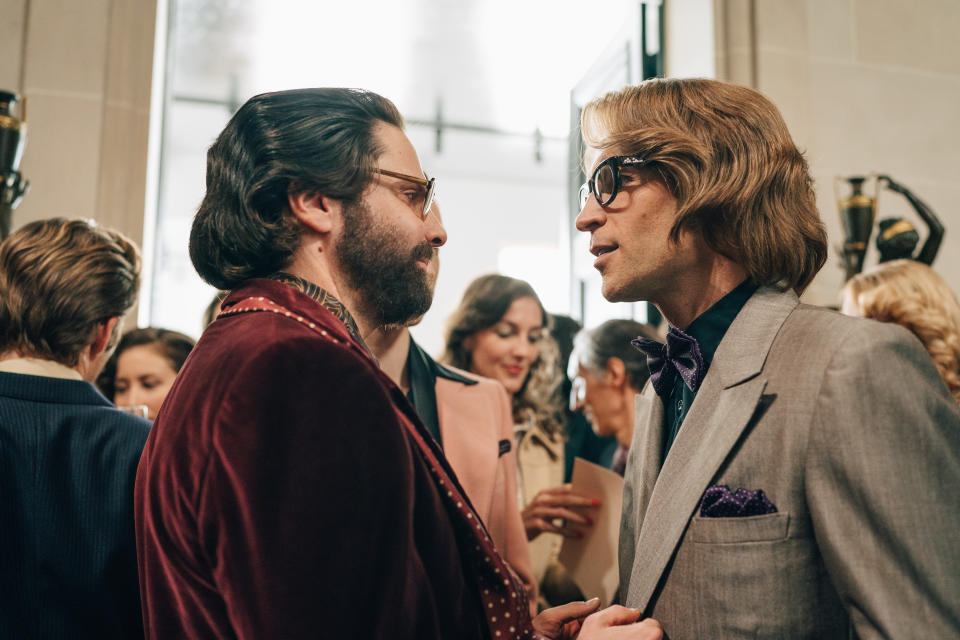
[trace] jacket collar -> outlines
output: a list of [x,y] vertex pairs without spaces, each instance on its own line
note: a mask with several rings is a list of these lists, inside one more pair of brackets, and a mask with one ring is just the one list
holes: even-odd
[[410,387],[407,397],[416,409],[424,424],[436,441],[442,445],[442,438],[439,420],[439,415],[435,388],[437,378],[449,379],[467,385],[475,385],[476,381],[465,377],[438,363],[417,344],[411,335],[407,361],[409,372]]
[[85,381],[19,373],[0,372],[0,396],[9,397],[38,402],[62,404],[92,405],[113,408],[114,406],[94,385]]
[[[352,331],[336,311],[297,287],[275,279],[265,278],[254,278],[243,282],[226,296],[221,307],[221,315],[248,298],[264,297],[303,317],[308,318],[335,336],[348,342],[361,349],[365,354],[376,362],[376,359],[359,336]],[[344,312],[347,310],[340,305]],[[318,291],[324,291],[318,287]]]

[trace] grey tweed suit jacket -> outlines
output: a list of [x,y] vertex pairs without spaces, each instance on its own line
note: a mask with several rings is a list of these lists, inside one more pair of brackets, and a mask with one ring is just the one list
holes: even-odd
[[[903,329],[800,304],[795,293],[761,289],[748,301],[722,340],[706,377],[666,459],[661,461],[663,406],[649,383],[637,400],[637,424],[627,469],[620,543],[620,601],[661,621],[668,638],[960,638],[960,412],[918,339]],[[710,485],[763,490],[778,511],[765,516],[703,519],[699,514],[700,497]]]

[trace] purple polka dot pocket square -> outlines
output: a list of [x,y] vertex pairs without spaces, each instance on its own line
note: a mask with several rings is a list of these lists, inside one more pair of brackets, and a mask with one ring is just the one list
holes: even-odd
[[751,490],[740,488],[733,492],[726,485],[715,485],[708,488],[703,495],[700,507],[700,516],[716,518],[727,517],[745,517],[769,514],[778,512],[776,506],[770,502],[761,489]]

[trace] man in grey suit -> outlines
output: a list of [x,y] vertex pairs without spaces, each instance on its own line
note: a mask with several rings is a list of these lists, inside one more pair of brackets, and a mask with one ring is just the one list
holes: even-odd
[[849,317],[799,303],[798,297],[826,260],[826,237],[816,206],[808,169],[776,108],[755,90],[708,80],[653,80],[606,95],[585,107],[583,126],[589,182],[583,187],[577,229],[591,234],[591,247],[608,301],[653,301],[672,325],[665,345],[637,339],[636,346],[647,353],[653,377],[637,400],[637,427],[627,466],[620,545],[620,601],[658,619],[669,638],[960,638],[960,412],[919,341],[902,328]]

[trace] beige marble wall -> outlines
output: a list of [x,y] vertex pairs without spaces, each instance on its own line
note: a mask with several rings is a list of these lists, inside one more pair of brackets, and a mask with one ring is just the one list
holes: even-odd
[[[27,98],[28,138],[20,171],[30,180],[31,189],[13,215],[13,229],[31,221],[57,216],[92,218],[122,232],[139,244],[143,244],[150,107],[157,1],[151,0],[0,0],[0,88],[16,91]],[[127,327],[135,324],[136,308],[127,320]]]
[[[781,110],[799,146],[806,150],[817,185],[818,203],[830,235],[831,257],[806,297],[818,303],[833,304],[843,279],[836,248],[843,240],[833,193],[833,177],[874,171],[886,173],[911,189],[935,210],[947,227],[947,234],[934,267],[960,292],[960,210],[954,203],[960,201],[960,17],[960,2],[947,0],[715,0],[718,77],[756,87],[770,97]],[[882,191],[877,215],[907,217],[924,229],[905,200],[890,191]],[[874,250],[866,257],[869,265],[876,261]]]
[[156,0],[0,0],[0,88],[16,91],[27,97],[28,138],[21,168],[32,188],[14,214],[14,228],[27,222],[54,216],[89,217],[118,229],[139,243],[142,239],[145,192]]

